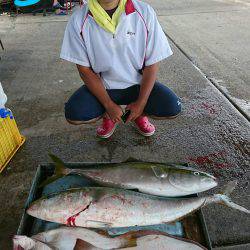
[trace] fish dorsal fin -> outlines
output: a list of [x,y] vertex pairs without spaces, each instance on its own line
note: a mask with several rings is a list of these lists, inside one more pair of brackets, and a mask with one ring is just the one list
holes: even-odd
[[55,175],[62,174],[63,171],[61,170],[65,169],[65,164],[60,158],[55,155],[51,153],[48,154],[51,159],[55,165]]

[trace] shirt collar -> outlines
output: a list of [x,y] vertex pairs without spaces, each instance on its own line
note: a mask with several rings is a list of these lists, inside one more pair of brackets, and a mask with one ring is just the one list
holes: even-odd
[[132,0],[127,0],[125,7],[125,11],[126,15],[128,15],[135,12],[135,8],[133,3]]
[[[127,15],[131,14],[135,12],[135,8],[133,3],[132,0],[127,0],[125,7],[125,11],[126,15]],[[88,14],[88,15],[93,16],[91,12],[90,11],[89,9]]]

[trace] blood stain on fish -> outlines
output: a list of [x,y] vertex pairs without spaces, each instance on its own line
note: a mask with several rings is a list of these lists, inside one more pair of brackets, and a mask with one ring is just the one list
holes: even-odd
[[145,202],[142,203],[142,204],[144,208],[148,208],[148,204]]
[[122,201],[123,205],[125,204],[127,200],[125,198],[118,195],[112,195],[111,198],[116,199]]
[[66,225],[71,226],[76,226],[75,221],[76,219],[79,215],[81,213],[88,209],[91,204],[91,201],[90,204],[87,205],[83,210],[72,216],[67,219]]

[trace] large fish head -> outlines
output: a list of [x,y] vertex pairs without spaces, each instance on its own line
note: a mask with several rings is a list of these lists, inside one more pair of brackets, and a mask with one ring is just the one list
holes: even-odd
[[202,192],[210,189],[214,187],[218,184],[215,177],[207,173],[196,170],[177,169],[173,171],[171,171],[171,172],[168,179],[173,186],[179,190],[182,190],[184,195],[192,194]]
[[91,202],[93,198],[88,190],[82,189],[72,189],[61,193],[55,194],[48,197],[43,197],[33,202],[27,210],[28,214],[37,218],[58,223],[65,224],[67,223],[67,219],[76,214],[82,211],[87,207],[88,207]]
[[51,250],[53,249],[44,243],[28,237],[23,235],[15,235],[13,238],[13,250],[39,250],[37,249],[44,250]]
[[26,236],[22,235],[15,235],[13,238],[13,249],[16,250],[23,249],[27,250],[34,249],[35,245],[36,245],[36,241],[35,241],[32,239]]

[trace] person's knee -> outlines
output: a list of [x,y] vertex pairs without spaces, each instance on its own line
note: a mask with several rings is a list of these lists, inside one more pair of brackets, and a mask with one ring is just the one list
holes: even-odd
[[173,119],[179,116],[182,110],[182,105],[179,99],[175,102],[172,102],[170,106],[169,103],[166,107],[166,109],[162,108],[157,112],[151,115],[148,115],[153,119],[160,120],[169,119]]
[[176,117],[181,113],[182,109],[182,105],[180,100],[178,99],[175,103],[174,105],[173,103],[172,111],[169,117],[171,118],[172,116],[173,118]]
[[92,115],[87,112],[84,112],[84,110],[79,108],[79,106],[77,105],[73,105],[69,102],[68,101],[65,105],[65,117],[68,122],[73,125],[78,125],[92,123],[96,122],[99,118],[100,120],[100,115],[99,115],[96,117],[90,116]]
[[79,115],[79,111],[77,106],[72,104],[69,100],[66,104],[65,102],[65,117],[68,122],[72,124],[76,124],[76,120],[78,122],[82,120],[78,118],[80,118]]

